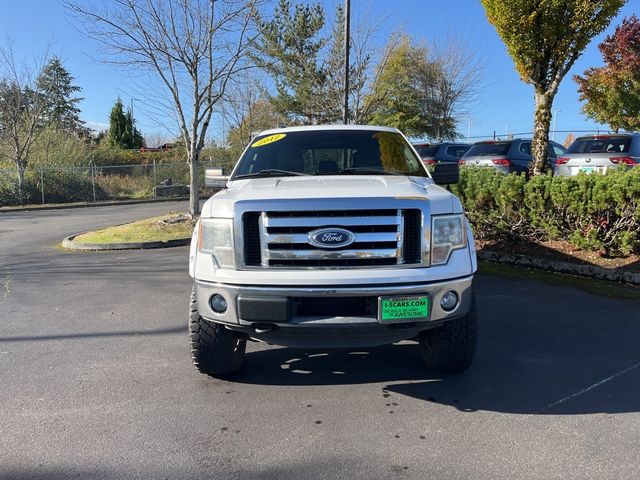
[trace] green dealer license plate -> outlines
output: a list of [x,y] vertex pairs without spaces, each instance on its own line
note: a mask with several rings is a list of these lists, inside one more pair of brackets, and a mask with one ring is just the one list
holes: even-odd
[[406,322],[424,321],[428,319],[430,311],[430,297],[424,296],[379,297],[379,306],[378,321],[381,323]]

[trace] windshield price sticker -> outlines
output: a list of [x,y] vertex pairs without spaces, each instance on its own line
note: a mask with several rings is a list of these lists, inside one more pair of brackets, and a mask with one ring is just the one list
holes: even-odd
[[381,323],[388,322],[414,321],[423,320],[427,320],[429,316],[429,297],[425,296],[418,297],[406,297],[380,298],[379,318]]
[[276,135],[271,135],[258,140],[251,145],[251,147],[259,147],[273,143],[278,141],[286,137],[286,134],[274,134]]

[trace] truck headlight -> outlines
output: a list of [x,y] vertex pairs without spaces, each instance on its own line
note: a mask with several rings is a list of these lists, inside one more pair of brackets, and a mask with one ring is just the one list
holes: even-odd
[[200,223],[198,243],[198,252],[211,254],[219,267],[233,268],[235,265],[235,258],[233,244],[233,228],[231,219],[204,219],[200,218]]
[[467,247],[466,228],[466,221],[464,215],[459,215],[452,215],[436,216],[432,217],[432,240],[431,265],[438,265],[447,264],[452,251]]

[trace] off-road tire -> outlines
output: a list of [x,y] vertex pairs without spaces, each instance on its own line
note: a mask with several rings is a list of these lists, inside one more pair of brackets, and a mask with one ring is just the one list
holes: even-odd
[[465,316],[449,321],[437,328],[423,332],[418,337],[421,355],[427,369],[431,371],[449,373],[459,373],[465,371],[472,365],[475,355],[477,346],[478,324],[476,312],[475,301],[473,301],[470,310]]
[[226,376],[236,373],[241,369],[245,356],[246,340],[237,338],[234,333],[223,325],[205,320],[198,314],[195,287],[192,289],[189,311],[189,335],[192,359],[196,368],[202,373],[214,376]]

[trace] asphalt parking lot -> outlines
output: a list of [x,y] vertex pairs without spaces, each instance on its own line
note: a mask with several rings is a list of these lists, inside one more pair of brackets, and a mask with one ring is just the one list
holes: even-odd
[[249,343],[245,371],[232,382],[199,375],[191,365],[186,329],[186,317],[191,281],[187,274],[188,247],[160,250],[97,253],[65,252],[56,247],[62,237],[98,226],[120,223],[186,207],[184,202],[0,214],[0,479],[56,478],[379,479],[640,479],[640,300],[611,299],[572,288],[523,279],[507,279],[480,274],[476,282],[481,329],[479,352],[474,368],[462,376],[433,376],[423,370],[416,345],[410,343],[358,351],[302,351]]

